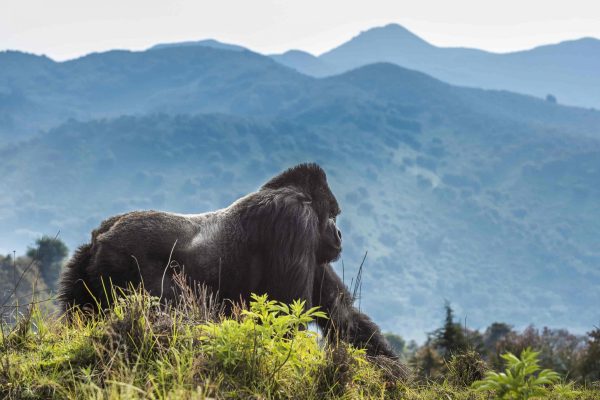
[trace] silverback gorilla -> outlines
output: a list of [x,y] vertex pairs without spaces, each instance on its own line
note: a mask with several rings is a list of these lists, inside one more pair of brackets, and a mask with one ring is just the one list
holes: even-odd
[[75,307],[95,307],[97,298],[103,308],[108,301],[104,289],[104,283],[125,287],[142,283],[149,293],[167,300],[175,294],[171,270],[165,265],[172,259],[184,268],[188,279],[205,284],[217,292],[221,299],[248,299],[251,293],[267,293],[271,299],[289,303],[296,299],[306,300],[306,307],[320,306],[331,318],[316,321],[329,338],[337,337],[367,349],[368,354],[397,358],[377,326],[369,318],[354,307],[352,296],[329,263],[337,259],[341,251],[341,233],[335,224],[340,209],[328,185],[324,171],[316,164],[300,164],[271,179],[257,191],[241,198],[226,208],[209,213],[186,215],[154,211],[136,211],[108,218],[92,234],[91,242],[80,247],[66,266],[61,277],[59,299],[65,311]]

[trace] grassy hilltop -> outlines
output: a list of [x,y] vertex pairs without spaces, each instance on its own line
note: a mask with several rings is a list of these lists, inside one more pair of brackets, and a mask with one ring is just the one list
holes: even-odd
[[[327,317],[318,309],[304,310],[301,302],[285,305],[257,295],[249,305],[235,305],[226,318],[223,307],[201,287],[191,290],[180,275],[175,275],[180,290],[177,303],[165,307],[142,290],[132,290],[129,297],[120,299],[111,309],[93,317],[76,312],[69,318],[58,315],[53,293],[57,290],[55,273],[66,260],[66,247],[60,239],[47,237],[37,240],[24,257],[0,257],[0,352],[0,398],[14,399],[79,398],[107,399],[126,398],[282,398],[316,399],[325,398],[457,399],[505,399],[552,398],[600,399],[600,327],[588,332],[588,338],[559,329],[535,329],[532,325],[520,333],[507,323],[495,322],[483,331],[469,329],[456,320],[449,302],[443,326],[428,334],[428,340],[420,346],[393,333],[385,334],[401,361],[368,357],[364,351],[341,343],[328,343],[307,327],[314,318]],[[510,375],[493,375],[508,368]],[[116,297],[116,289],[106,294]]]
[[[12,328],[4,327],[0,342],[0,397],[8,399],[214,399],[226,398],[241,399],[471,399],[496,399],[499,392],[473,389],[469,386],[486,371],[480,359],[470,360],[471,355],[451,358],[446,376],[433,380],[423,380],[387,359],[367,357],[363,351],[341,343],[325,345],[312,330],[303,329],[320,313],[317,309],[304,310],[300,301],[288,306],[269,300],[264,296],[255,296],[249,306],[235,306],[232,317],[224,318],[222,307],[201,288],[195,292],[183,286],[180,302],[166,309],[157,300],[140,290],[117,302],[110,311],[89,319],[76,312],[69,321],[42,312],[37,305],[29,307]],[[600,399],[600,391],[555,382],[537,388],[544,395],[514,398],[585,399]]]

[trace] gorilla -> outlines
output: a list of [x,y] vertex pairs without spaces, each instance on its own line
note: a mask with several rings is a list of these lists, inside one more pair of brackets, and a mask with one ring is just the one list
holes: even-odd
[[142,284],[149,293],[167,301],[175,298],[175,284],[169,263],[174,260],[183,267],[188,280],[207,285],[222,299],[247,300],[251,293],[268,294],[270,299],[288,303],[298,299],[304,300],[307,307],[320,306],[331,318],[316,321],[326,336],[333,340],[339,338],[367,350],[367,355],[397,358],[389,344],[371,319],[354,307],[352,296],[330,264],[338,258],[342,249],[342,235],[335,222],[341,208],[328,185],[325,172],[315,163],[296,165],[273,178],[257,191],[242,197],[226,208],[212,212],[188,215],[154,211],[136,211],[114,216],[104,221],[91,235],[91,242],[80,247],[64,268],[60,282],[59,301],[66,313],[76,307],[83,308],[107,307],[109,300],[105,294],[104,284],[109,283],[118,287]]

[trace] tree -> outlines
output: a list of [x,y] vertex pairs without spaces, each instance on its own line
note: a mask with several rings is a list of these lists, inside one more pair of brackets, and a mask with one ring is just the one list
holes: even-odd
[[426,343],[419,349],[415,353],[410,362],[410,363],[417,372],[418,376],[424,380],[435,379],[440,378],[445,370],[445,365],[443,359],[433,345],[431,338],[428,338]]
[[443,327],[434,332],[435,344],[442,354],[445,360],[449,360],[449,359],[453,353],[457,353],[468,349],[466,337],[460,324],[454,322],[454,313],[449,302],[447,300],[444,305],[446,313],[445,322]]
[[494,322],[488,327],[484,333],[483,337],[484,345],[487,351],[491,353],[495,352],[496,350],[497,343],[513,331],[512,326],[505,323],[499,322]]
[[587,345],[584,351],[579,367],[579,373],[586,382],[600,381],[600,328],[596,328],[586,334],[588,335]]
[[28,247],[27,255],[35,261],[42,277],[44,281],[49,288],[55,289],[62,264],[68,253],[68,249],[64,243],[60,239],[44,236],[36,240],[36,247]]
[[583,346],[585,342],[584,337],[570,333],[564,329],[552,329],[544,327],[540,336],[541,343],[540,350],[540,365],[545,368],[549,368],[554,370],[560,374],[566,376],[571,376],[577,370],[577,363],[579,356],[579,351]]
[[401,356],[405,351],[406,345],[406,341],[399,335],[389,332],[391,333],[385,333],[384,335],[387,340],[397,355]]
[[518,355],[527,348],[533,348],[540,352],[539,357],[540,365],[544,368],[552,369],[563,375],[571,376],[577,372],[579,359],[581,358],[581,350],[584,344],[584,338],[578,335],[574,335],[563,329],[552,329],[545,327],[541,331],[530,325],[521,333],[510,331],[496,342],[496,353],[492,353],[491,360],[492,364],[497,368],[502,364],[501,354],[507,352]]
[[533,325],[529,325],[524,331],[520,333],[512,330],[505,335],[499,340],[497,342],[495,351],[491,357],[491,364],[496,369],[500,369],[504,362],[502,354],[507,353],[511,353],[519,356],[524,349],[528,348],[539,349],[542,347],[539,332]]
[[557,99],[554,95],[550,94],[549,93],[546,97],[546,101],[553,104],[557,104]]

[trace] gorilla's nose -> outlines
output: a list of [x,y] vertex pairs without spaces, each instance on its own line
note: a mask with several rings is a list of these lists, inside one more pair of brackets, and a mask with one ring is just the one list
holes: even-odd
[[341,230],[336,228],[337,236],[338,239],[341,243],[342,239],[342,235]]

